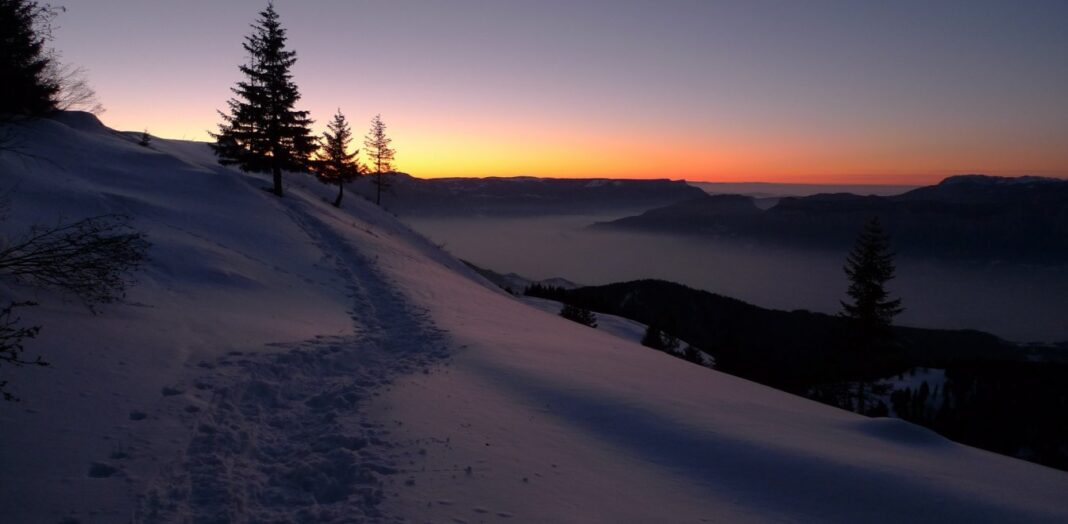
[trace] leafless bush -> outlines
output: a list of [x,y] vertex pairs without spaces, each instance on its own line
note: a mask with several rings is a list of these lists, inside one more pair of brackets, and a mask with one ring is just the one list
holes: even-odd
[[85,111],[98,115],[105,111],[104,107],[97,98],[96,92],[89,84],[87,77],[87,72],[84,68],[62,62],[57,52],[53,51],[44,74],[49,83],[58,87],[54,100],[56,109],[64,111],[72,110]]
[[132,229],[127,216],[112,214],[87,218],[70,224],[45,228],[35,227],[26,235],[0,250],[0,273],[30,284],[58,289],[75,295],[90,305],[113,302],[125,296],[125,289],[132,281],[131,272],[145,260],[148,243],[143,234]]
[[[0,245],[0,274],[28,284],[56,289],[70,293],[80,298],[92,309],[95,304],[115,302],[125,296],[125,289],[132,281],[131,273],[144,261],[149,244],[143,234],[132,229],[127,216],[109,214],[88,218],[65,225],[32,228],[28,234],[9,244]],[[36,337],[41,326],[23,326],[14,312],[17,308],[36,305],[30,302],[14,302],[0,309],[0,363],[17,367],[29,365],[40,366],[49,365],[40,357],[30,360],[23,357],[23,341]],[[5,218],[10,192],[0,193],[0,220]],[[9,382],[4,380],[0,382],[0,393],[4,400],[19,400],[5,388]]]

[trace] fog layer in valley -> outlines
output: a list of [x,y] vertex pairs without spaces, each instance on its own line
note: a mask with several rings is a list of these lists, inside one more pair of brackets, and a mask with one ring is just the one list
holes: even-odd
[[687,181],[688,184],[699,188],[711,194],[738,194],[760,198],[776,198],[792,196],[805,196],[823,193],[850,193],[858,195],[880,195],[885,196],[901,194],[921,186],[909,185],[894,185],[886,184],[880,185],[858,184],[803,184],[744,182],[737,183],[725,182],[701,182]]
[[[413,227],[461,258],[498,272],[515,272],[535,279],[563,277],[582,284],[591,285],[645,278],[670,280],[747,301],[759,306],[780,309],[805,309],[829,313],[837,312],[847,284],[841,267],[847,253],[773,248],[692,237],[606,232],[583,229],[591,223],[620,217],[602,215],[537,218],[405,218]],[[1068,341],[1068,268],[957,264],[903,258],[898,260],[898,278],[891,283],[891,291],[902,298],[906,309],[897,322],[918,327],[979,329],[1016,341]]]

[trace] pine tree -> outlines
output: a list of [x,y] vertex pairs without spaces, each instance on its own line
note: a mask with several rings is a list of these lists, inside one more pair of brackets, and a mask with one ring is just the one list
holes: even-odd
[[239,68],[246,77],[232,90],[236,96],[228,101],[230,114],[220,113],[224,121],[213,135],[217,142],[211,146],[223,165],[236,165],[245,172],[271,173],[273,177],[273,193],[283,196],[282,171],[307,171],[310,166],[310,157],[317,148],[316,140],[311,134],[310,126],[312,122],[307,111],[297,111],[294,106],[301,97],[290,71],[296,60],[296,53],[285,48],[286,32],[281,26],[273,4],[269,3],[243,45],[249,56],[249,62]]
[[589,327],[596,328],[597,326],[596,316],[589,310],[569,304],[564,304],[559,314],[562,317],[587,326]]
[[49,56],[44,47],[45,42],[51,37],[49,23],[57,11],[46,4],[42,5],[35,1],[19,0],[0,0],[0,115],[39,115],[55,110],[59,86],[50,81],[47,71],[50,65]]
[[[847,258],[844,270],[850,282],[847,293],[852,303],[842,302],[842,315],[850,320],[855,331],[856,342],[863,351],[871,351],[879,348],[891,334],[890,328],[893,318],[903,311],[900,299],[891,299],[884,285],[894,277],[895,267],[888,237],[877,218],[871,218],[858,237],[853,249]],[[857,412],[864,414],[866,407],[866,382],[860,381],[857,386]]]
[[683,351],[683,358],[688,361],[701,365],[705,365],[704,359],[700,350],[693,346],[688,344]]
[[337,185],[339,191],[333,205],[339,207],[343,197],[344,184],[353,180],[361,174],[360,166],[355,159],[359,150],[348,153],[349,145],[352,137],[351,130],[342,112],[339,108],[332,121],[328,125],[328,130],[323,134],[322,148],[317,154],[314,170],[318,179],[324,183]]
[[393,161],[395,154],[395,150],[389,147],[392,140],[386,136],[386,127],[382,120],[380,115],[376,115],[372,121],[370,130],[365,138],[364,144],[370,168],[373,169],[374,178],[372,183],[376,186],[376,204],[380,205],[382,189],[389,189],[389,181],[384,177],[393,170]]
[[852,320],[858,331],[863,343],[869,344],[887,335],[894,317],[903,311],[900,299],[890,299],[889,294],[885,287],[886,283],[894,278],[895,267],[888,237],[876,217],[866,224],[846,262],[844,270],[850,282],[847,292],[852,301],[850,303],[842,302],[843,316]]
[[663,340],[663,346],[662,350],[670,354],[677,356],[677,352],[680,346],[680,342],[676,336],[668,332],[664,332],[662,340]]
[[665,347],[663,335],[660,329],[651,324],[648,325],[645,333],[640,343],[644,346],[663,351]]

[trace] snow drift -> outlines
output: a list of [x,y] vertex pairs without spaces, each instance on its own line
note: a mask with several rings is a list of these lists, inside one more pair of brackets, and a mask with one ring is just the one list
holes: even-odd
[[955,444],[899,420],[863,418],[683,362],[609,333],[580,326],[510,297],[373,205],[350,197],[339,211],[326,203],[333,191],[299,175],[288,176],[289,194],[282,200],[262,190],[262,179],[219,167],[204,144],[156,139],[148,148],[80,113],[19,127],[21,154],[0,154],[4,186],[17,188],[2,233],[9,237],[32,225],[107,213],[127,213],[153,244],[149,262],[125,302],[94,312],[64,296],[4,282],[7,296],[41,303],[22,316],[44,330],[27,348],[54,364],[49,369],[1,369],[25,402],[0,406],[0,520],[7,522],[202,522],[251,521],[664,522],[799,520],[850,521],[1068,521],[1068,474]]

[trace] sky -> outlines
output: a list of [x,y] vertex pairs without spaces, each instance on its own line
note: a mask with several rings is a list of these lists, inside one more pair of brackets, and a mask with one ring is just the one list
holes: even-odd
[[[397,150],[397,167],[416,176],[513,176],[661,178],[732,182],[924,184],[959,173],[1068,176],[1068,1],[716,1],[408,1],[279,0],[274,3],[298,58],[293,73],[303,96],[297,107],[311,112],[317,133],[340,107],[361,137],[374,114],[381,114]],[[106,110],[100,118],[111,127],[173,138],[208,140],[246,58],[241,44],[266,1],[56,0],[67,9],[57,20],[54,43],[65,61],[84,67]]]

